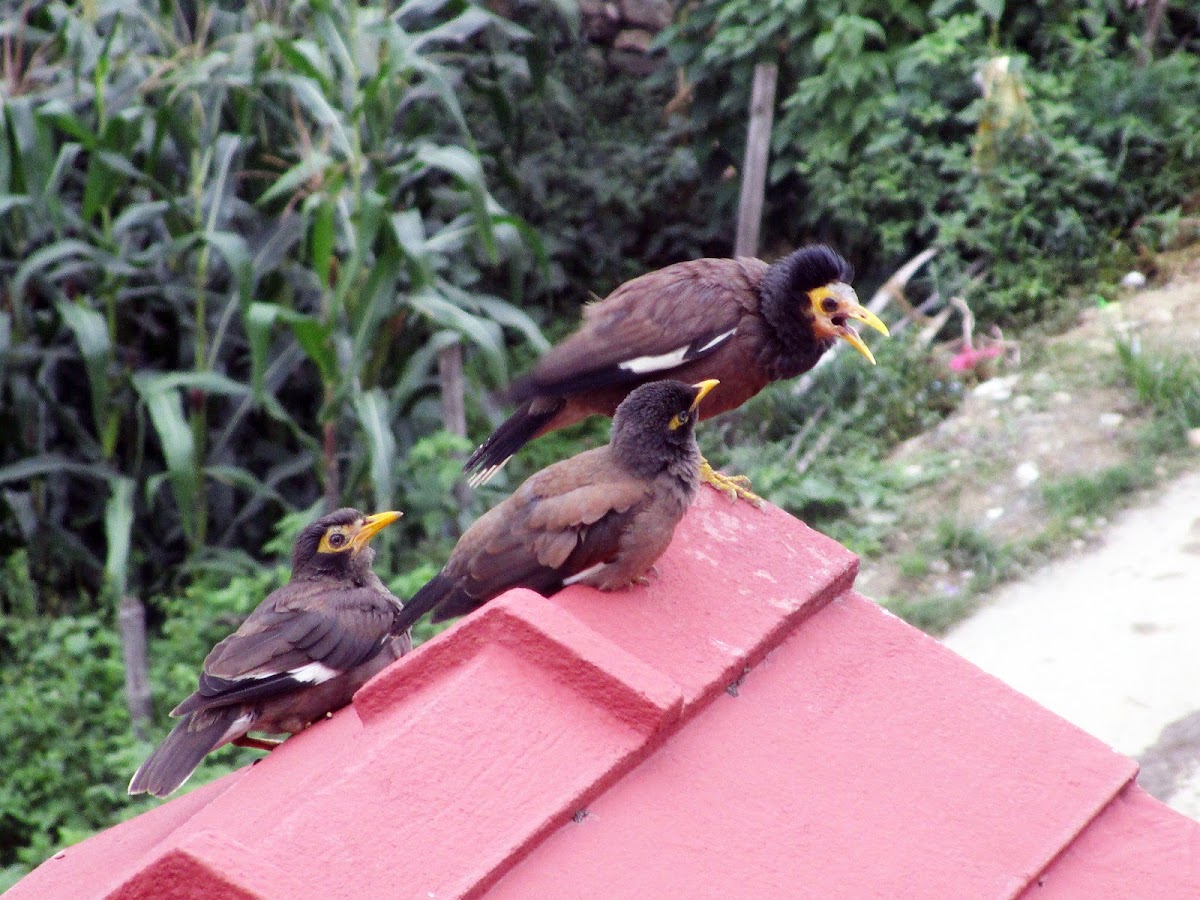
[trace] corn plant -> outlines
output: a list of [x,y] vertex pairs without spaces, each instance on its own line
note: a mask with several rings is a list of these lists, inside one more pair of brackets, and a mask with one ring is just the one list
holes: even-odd
[[438,428],[434,365],[438,348],[462,340],[471,372],[493,383],[506,377],[505,332],[541,346],[543,337],[515,300],[492,293],[509,264],[524,267],[541,251],[532,232],[491,197],[461,99],[473,67],[508,67],[520,78],[526,35],[519,27],[463,0],[411,0],[402,4],[340,2],[162,5],[114,0],[89,4],[29,4],[9,10],[3,22],[0,149],[0,541],[30,544],[41,575],[54,574],[62,591],[99,584],[162,587],[174,563],[203,564],[263,545],[280,515],[324,501],[385,508],[402,502],[407,448]]

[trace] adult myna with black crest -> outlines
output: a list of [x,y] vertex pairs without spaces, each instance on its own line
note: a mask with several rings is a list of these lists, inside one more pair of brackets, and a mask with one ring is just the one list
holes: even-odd
[[328,514],[303,529],[294,544],[290,582],[270,594],[234,633],[217,644],[204,661],[198,689],[170,713],[183,719],[135,773],[128,788],[130,795],[145,792],[162,798],[182,786],[208,752],[229,743],[268,749],[275,744],[246,737],[247,732],[294,733],[347,704],[356,690],[380,670],[412,648],[406,629],[396,627],[403,606],[371,569],[375,551],[368,545],[372,537],[403,514],[391,511],[368,516],[348,507]]
[[636,388],[615,410],[610,443],[552,465],[528,478],[514,493],[475,522],[461,537],[443,569],[408,601],[399,621],[405,629],[432,609],[434,622],[468,613],[509,588],[524,587],[549,595],[570,584],[587,584],[602,590],[616,590],[642,580],[669,544],[675,529],[698,490],[700,457],[693,430],[701,402],[719,383],[714,379],[691,385],[676,381],[657,381]]
[[[632,389],[650,380],[668,378],[691,382],[703,377],[721,381],[703,407],[703,419],[737,407],[773,381],[792,378],[812,368],[837,339],[846,341],[874,364],[871,351],[849,322],[855,319],[887,335],[887,327],[861,304],[850,284],[854,273],[845,258],[824,244],[804,247],[770,265],[753,258],[695,260],[672,265],[623,283],[606,298],[585,307],[582,327],[547,353],[530,374],[513,385],[507,394],[520,407],[469,457],[466,467],[474,486],[485,482],[528,441],[596,414],[611,415]],[[702,479],[724,490],[742,493],[737,479],[726,479],[702,463]]]

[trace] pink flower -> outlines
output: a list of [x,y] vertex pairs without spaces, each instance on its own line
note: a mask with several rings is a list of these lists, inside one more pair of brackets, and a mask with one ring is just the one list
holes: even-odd
[[951,359],[949,365],[952,371],[963,372],[975,369],[982,363],[999,356],[1002,352],[1002,348],[997,345],[980,349],[965,347]]

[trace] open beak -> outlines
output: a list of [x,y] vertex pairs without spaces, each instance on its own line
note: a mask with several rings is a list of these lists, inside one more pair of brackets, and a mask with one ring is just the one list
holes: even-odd
[[386,511],[373,514],[365,518],[361,527],[351,540],[352,552],[357,553],[380,531],[388,525],[400,519],[404,514],[399,511]]
[[834,335],[848,343],[874,365],[876,361],[871,351],[855,329],[848,324],[847,319],[855,319],[888,337],[890,332],[880,318],[859,303],[856,294],[849,285],[839,284],[831,287],[830,293],[838,299],[838,309],[829,319]]
[[719,380],[713,379],[707,379],[691,386],[698,391],[689,410],[693,412],[697,409],[703,398],[719,384]]

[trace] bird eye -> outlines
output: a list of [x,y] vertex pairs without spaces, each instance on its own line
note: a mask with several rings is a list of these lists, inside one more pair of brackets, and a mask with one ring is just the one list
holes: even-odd
[[822,302],[822,309],[827,313],[832,313],[836,311],[838,307],[837,300],[832,297],[825,297]]
[[676,417],[678,421],[681,425],[685,424],[689,421],[690,417],[690,411],[685,410],[678,413]]
[[339,531],[330,533],[328,540],[330,546],[336,549],[345,545],[347,540],[346,535]]

